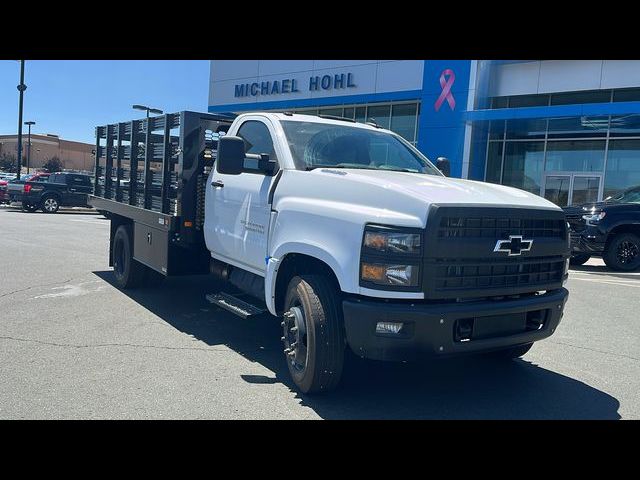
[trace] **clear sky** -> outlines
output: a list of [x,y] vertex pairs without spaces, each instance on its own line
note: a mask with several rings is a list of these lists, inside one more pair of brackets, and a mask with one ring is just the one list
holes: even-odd
[[[184,110],[207,111],[208,100],[209,61],[164,60],[160,61],[108,60],[93,61],[83,60],[27,60],[25,66],[25,83],[28,87],[25,93],[23,121],[32,120],[37,123],[32,128],[32,133],[48,133],[57,134],[64,139],[94,143],[94,126],[146,117],[146,112],[130,109],[133,104],[143,104],[170,112]],[[11,60],[0,60],[0,134],[17,134],[19,93],[17,88],[20,73],[19,62]],[[26,125],[23,130],[26,135]]]

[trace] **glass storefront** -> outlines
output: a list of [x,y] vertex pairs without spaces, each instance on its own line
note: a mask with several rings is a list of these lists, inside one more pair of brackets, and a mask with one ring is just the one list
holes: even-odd
[[370,121],[374,121],[384,128],[392,130],[400,135],[415,146],[417,143],[417,133],[419,110],[420,105],[419,102],[399,102],[395,103],[374,103],[363,105],[348,105],[332,106],[317,108],[303,108],[291,110],[295,113],[318,115],[330,115],[344,117],[353,119],[358,122],[363,123]]
[[[488,125],[487,139],[485,181],[516,187],[543,196],[560,205],[574,204],[600,200],[633,186],[640,185],[640,114],[625,115],[592,116],[546,119],[520,119],[493,121]],[[539,98],[517,100],[516,104],[531,103]],[[566,101],[565,97],[557,97],[558,102]],[[553,103],[552,96],[547,100]]]

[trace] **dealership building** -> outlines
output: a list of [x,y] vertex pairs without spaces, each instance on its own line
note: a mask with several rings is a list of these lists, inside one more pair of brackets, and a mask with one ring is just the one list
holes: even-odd
[[268,60],[250,61],[212,60],[211,64],[208,112],[280,111],[341,116],[364,122],[370,120],[401,135],[432,160],[442,156],[450,159],[452,176],[503,184],[526,190],[545,197],[560,205],[603,199],[633,185],[640,185],[640,61],[610,60],[520,60],[516,61],[470,60]]

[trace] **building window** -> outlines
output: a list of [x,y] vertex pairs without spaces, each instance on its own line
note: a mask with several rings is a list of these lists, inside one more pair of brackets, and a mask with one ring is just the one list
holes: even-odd
[[388,129],[390,128],[391,109],[391,105],[372,105],[367,107],[367,121],[374,120],[377,124],[383,128]]
[[640,115],[634,114],[627,114],[629,115],[612,116],[610,123],[610,136],[615,137],[640,136]]
[[624,89],[614,90],[613,95],[613,102],[623,102],[640,101],[640,88],[632,88],[628,89]]
[[626,88],[622,89],[610,89],[583,91],[561,92],[549,94],[538,94],[492,97],[488,98],[489,109],[514,108],[533,107],[538,106],[598,103],[623,102],[636,102],[640,101],[640,88]]
[[361,123],[365,123],[373,119],[382,127],[393,131],[397,133],[415,146],[417,142],[417,129],[420,103],[416,102],[400,102],[396,103],[378,103],[365,105],[333,106],[319,108],[304,108],[292,110],[296,113],[311,115],[327,115],[338,116],[353,119],[357,122]]
[[544,160],[544,142],[507,142],[505,148],[502,183],[506,185],[522,189],[536,194],[540,194],[541,183]]
[[630,187],[640,185],[640,139],[626,140],[610,140],[609,144],[604,183],[604,191],[603,198],[614,195]]
[[490,142],[488,148],[487,157],[486,180],[488,182],[500,184],[502,179],[502,159],[504,142]]
[[604,164],[605,141],[596,141],[571,140],[567,141],[549,141],[547,147],[545,171],[596,172],[602,172]]
[[609,116],[594,117],[582,116],[583,117],[560,118],[549,119],[548,130],[548,138],[560,137],[567,138],[590,137],[606,137],[609,126]]
[[343,115],[343,108],[341,107],[333,107],[329,108],[325,108],[319,109],[319,114],[322,115],[326,115],[342,117]]
[[508,98],[508,104],[509,108],[520,108],[524,107],[545,106],[549,105],[549,94],[535,94],[533,95],[526,95],[512,96]]
[[509,97],[504,96],[506,97],[494,97],[491,99],[490,108],[493,109],[507,108],[508,107],[508,103]]
[[413,103],[411,104],[402,104],[392,105],[392,112],[390,129],[410,142],[415,142],[417,109],[417,104]]
[[583,104],[588,103],[607,103],[611,102],[612,90],[595,90],[593,91],[567,92],[552,94],[551,97],[551,105]]
[[546,133],[547,125],[547,119],[515,119],[513,120],[508,120],[506,127],[506,139],[529,139],[544,138]]

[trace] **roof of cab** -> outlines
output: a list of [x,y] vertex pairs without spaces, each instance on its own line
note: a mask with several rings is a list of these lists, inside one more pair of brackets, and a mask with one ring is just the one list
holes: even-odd
[[316,115],[309,115],[285,112],[271,112],[258,111],[254,112],[244,112],[237,117],[248,115],[263,115],[281,121],[303,121],[336,125],[349,126],[371,130],[380,131],[388,131],[382,127],[375,127],[371,125],[358,122],[352,122],[347,119],[341,120],[340,119],[323,117]]

